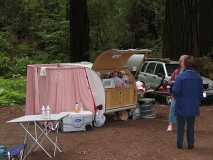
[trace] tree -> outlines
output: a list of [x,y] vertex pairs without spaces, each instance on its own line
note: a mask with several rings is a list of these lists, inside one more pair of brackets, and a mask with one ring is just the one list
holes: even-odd
[[[128,17],[129,28],[128,28],[131,33],[131,45],[128,47],[135,48],[139,48],[147,46],[151,47],[148,44],[153,40],[158,39],[159,34],[158,34],[155,22],[156,22],[156,16],[153,5],[153,2],[145,0],[140,1],[136,0],[137,1],[134,1],[130,9]],[[148,42],[147,40],[146,38],[148,38]]]
[[212,31],[213,25],[213,21],[212,21],[208,18],[211,17],[213,14],[212,5],[213,7],[213,1],[211,0],[206,0],[204,1],[200,1],[200,14],[199,25],[199,29],[200,35],[199,33],[200,43],[201,53],[202,55],[206,55],[206,53],[210,52],[212,53],[209,53],[213,55],[213,36],[213,29]]
[[164,37],[164,46],[163,55],[164,57],[168,57],[172,59],[178,59],[179,56],[184,53],[191,54],[192,54],[198,57],[200,48],[199,41],[199,0],[167,0],[166,3],[166,11]]
[[88,53],[89,47],[89,22],[87,10],[87,0],[72,0],[70,1],[71,5],[71,24],[70,28],[71,34],[71,48],[72,52],[71,56],[71,60],[75,62],[78,61],[85,61],[89,60],[89,51]]

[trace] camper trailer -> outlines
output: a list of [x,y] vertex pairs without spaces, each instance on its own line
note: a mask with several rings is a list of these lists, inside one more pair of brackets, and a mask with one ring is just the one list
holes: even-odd
[[132,109],[136,108],[137,100],[137,94],[134,76],[131,73],[125,66],[130,56],[131,57],[134,53],[134,51],[128,50],[123,50],[111,49],[113,50],[108,50],[104,52],[97,57],[95,62],[93,65],[92,69],[97,72],[101,79],[105,90],[105,106],[106,110],[105,113],[117,112],[124,111],[129,111]]
[[26,108],[26,115],[41,114],[41,107],[49,105],[52,113],[69,112],[74,111],[76,103],[78,103],[79,107],[94,113],[95,111],[95,106],[102,105],[104,110],[105,104],[105,94],[103,86],[101,81],[97,74],[86,65],[81,63],[77,64],[77,63],[66,63],[62,64],[38,64],[28,65],[27,70],[27,85]]

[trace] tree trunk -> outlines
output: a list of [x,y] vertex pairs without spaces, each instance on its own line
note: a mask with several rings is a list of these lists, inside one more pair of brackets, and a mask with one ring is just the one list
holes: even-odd
[[89,52],[88,54],[89,46],[89,22],[87,10],[87,0],[70,0],[71,6],[71,15],[70,26],[71,40],[71,61],[75,62],[84,61],[88,61],[89,59]]
[[200,1],[200,21],[199,25],[200,35],[199,34],[200,42],[201,54],[204,55],[209,52],[211,52],[212,55],[213,53],[213,22],[210,17],[212,17],[213,15],[213,10],[212,8],[213,4],[213,0],[203,0],[205,1]]
[[190,54],[196,56],[200,55],[199,54],[199,4],[199,0],[167,0],[166,3],[166,14],[164,30],[164,43],[163,56],[166,57],[177,60],[181,54]]

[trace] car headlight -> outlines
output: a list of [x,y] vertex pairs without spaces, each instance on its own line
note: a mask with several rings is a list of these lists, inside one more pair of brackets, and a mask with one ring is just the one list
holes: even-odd
[[203,98],[206,98],[207,96],[206,92],[203,92]]

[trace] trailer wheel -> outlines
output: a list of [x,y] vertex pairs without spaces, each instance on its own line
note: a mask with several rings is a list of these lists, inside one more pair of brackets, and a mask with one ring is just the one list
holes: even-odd
[[118,119],[124,121],[128,120],[129,116],[129,115],[128,111],[119,111],[118,114]]
[[103,115],[97,115],[95,116],[94,125],[96,127],[101,127],[105,124],[106,120],[106,116],[102,114]]

